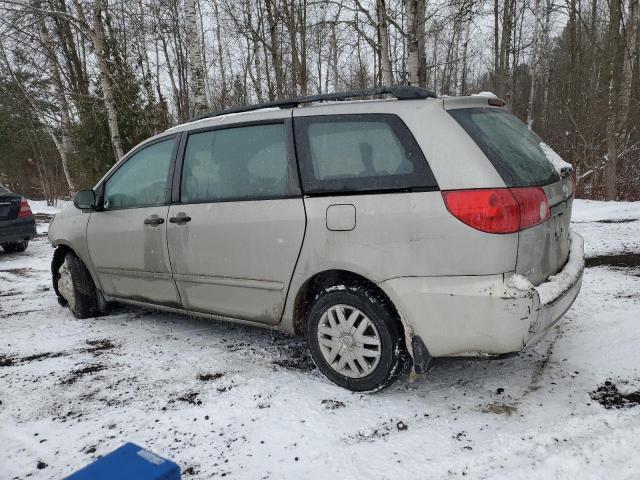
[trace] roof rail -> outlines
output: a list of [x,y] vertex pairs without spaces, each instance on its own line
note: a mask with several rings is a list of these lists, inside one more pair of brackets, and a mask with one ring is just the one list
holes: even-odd
[[399,86],[380,87],[367,89],[297,97],[232,108],[225,110],[212,112],[204,114],[193,120],[199,120],[229,114],[246,112],[275,107],[283,109],[288,108],[293,108],[305,103],[324,101],[335,101],[361,97],[366,97],[389,94],[400,100],[409,100],[433,98],[437,98],[437,95],[431,91],[420,87],[399,85]]

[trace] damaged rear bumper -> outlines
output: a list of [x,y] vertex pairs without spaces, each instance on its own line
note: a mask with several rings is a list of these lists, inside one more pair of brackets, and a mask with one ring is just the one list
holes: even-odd
[[533,286],[525,279],[511,273],[481,276],[434,277],[405,277],[390,279],[380,283],[381,288],[387,293],[399,311],[409,335],[421,337],[430,356],[436,357],[460,355],[499,355],[518,351],[536,342],[563,316],[573,303],[580,290],[584,267],[583,238],[572,232],[569,258],[562,270],[538,286]]

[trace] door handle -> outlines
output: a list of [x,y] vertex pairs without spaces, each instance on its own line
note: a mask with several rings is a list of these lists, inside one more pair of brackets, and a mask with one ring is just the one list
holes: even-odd
[[180,212],[175,216],[170,218],[168,222],[178,224],[183,224],[188,222],[191,221],[191,217],[188,216],[182,212]]
[[160,225],[164,223],[164,218],[162,218],[156,215],[151,215],[144,220],[144,224],[147,225]]

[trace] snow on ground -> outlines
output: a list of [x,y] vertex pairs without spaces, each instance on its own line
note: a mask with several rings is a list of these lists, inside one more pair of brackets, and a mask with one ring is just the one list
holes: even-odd
[[[36,238],[24,254],[0,254],[0,478],[60,478],[131,440],[180,464],[184,479],[225,478],[371,478],[619,479],[640,477],[640,406],[634,406],[640,387],[640,267],[602,265],[586,269],[581,295],[562,322],[534,348],[511,358],[498,360],[439,360],[431,372],[412,383],[406,377],[379,394],[354,394],[333,385],[312,366],[303,341],[273,331],[214,322],[139,308],[119,307],[109,316],[78,321],[56,302],[49,280],[50,247],[43,236]],[[639,253],[640,204],[578,202],[575,206],[576,229],[585,236],[588,254]],[[610,219],[636,220],[623,223],[598,223]],[[609,409],[590,397],[597,394]],[[625,393],[631,403],[620,403]]]
[[591,257],[629,252],[640,253],[640,202],[613,202],[582,200],[578,200],[573,203],[572,214],[572,227],[585,238],[585,257]]

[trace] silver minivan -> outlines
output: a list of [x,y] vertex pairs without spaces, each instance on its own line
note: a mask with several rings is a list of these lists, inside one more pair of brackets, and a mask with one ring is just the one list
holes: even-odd
[[[53,284],[60,302],[80,318],[98,315],[105,302],[116,301],[274,328],[306,337],[312,357],[320,370],[334,383],[357,392],[383,389],[408,368],[424,374],[433,357],[499,355],[518,351],[537,341],[569,309],[580,289],[584,264],[582,238],[569,230],[573,195],[571,168],[494,97],[439,97],[418,87],[390,87],[364,91],[296,98],[216,113],[171,129],[136,146],[102,178],[93,190],[77,192],[73,207],[56,214],[48,233],[55,250],[52,263]],[[374,100],[352,100],[373,95],[392,97]]]

